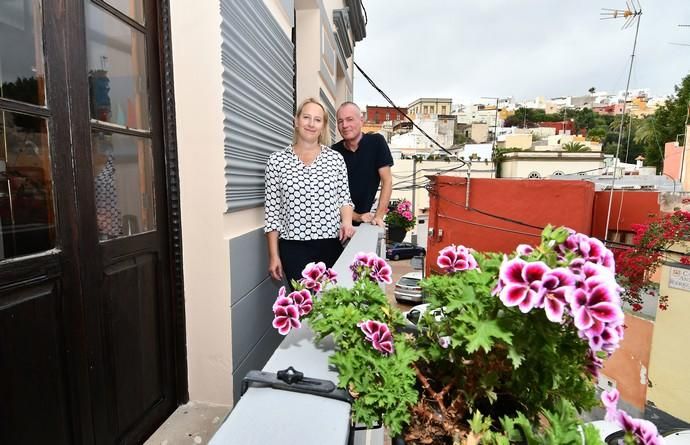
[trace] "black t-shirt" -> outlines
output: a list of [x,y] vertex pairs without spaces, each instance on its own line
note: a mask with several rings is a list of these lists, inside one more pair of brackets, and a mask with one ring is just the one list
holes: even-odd
[[351,197],[354,204],[354,211],[361,214],[371,211],[380,182],[379,168],[393,165],[393,159],[385,139],[382,135],[376,133],[372,134],[364,134],[358,145],[358,149],[354,152],[346,149],[342,140],[331,147],[343,156],[348,170],[348,179]]

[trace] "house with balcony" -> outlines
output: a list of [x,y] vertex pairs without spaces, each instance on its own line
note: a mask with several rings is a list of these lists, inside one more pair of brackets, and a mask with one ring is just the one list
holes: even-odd
[[336,105],[353,97],[353,47],[366,36],[363,8],[356,0],[218,0],[194,3],[185,0],[77,1],[20,0],[0,3],[0,134],[0,328],[0,369],[3,403],[10,408],[0,419],[0,443],[92,444],[141,443],[181,404],[191,400],[231,408],[240,396],[240,379],[251,369],[262,369],[282,339],[271,328],[270,308],[278,285],[268,278],[263,230],[264,168],[268,156],[291,142],[295,105],[308,97],[319,98],[329,112],[331,135],[335,135]]

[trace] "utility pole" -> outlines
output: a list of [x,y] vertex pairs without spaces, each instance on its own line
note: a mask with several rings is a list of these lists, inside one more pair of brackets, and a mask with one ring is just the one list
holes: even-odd
[[688,148],[688,119],[690,116],[690,99],[687,105],[686,117],[684,131],[685,134],[684,137],[683,149],[681,155],[680,176],[679,180],[682,188],[683,173],[685,169],[685,162],[684,164],[685,153]]
[[496,151],[497,133],[498,110],[499,102],[499,97],[482,97],[482,99],[495,99],[496,103],[495,113],[494,132],[494,134],[492,146],[492,160],[494,160]]

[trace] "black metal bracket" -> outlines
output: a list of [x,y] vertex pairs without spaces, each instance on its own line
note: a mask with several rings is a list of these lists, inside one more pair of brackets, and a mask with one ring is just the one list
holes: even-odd
[[243,395],[249,387],[269,388],[313,395],[333,399],[352,404],[354,400],[348,392],[342,389],[338,389],[334,383],[328,380],[305,377],[303,373],[296,370],[291,366],[289,368],[273,373],[253,370],[248,372],[242,382],[241,394]]

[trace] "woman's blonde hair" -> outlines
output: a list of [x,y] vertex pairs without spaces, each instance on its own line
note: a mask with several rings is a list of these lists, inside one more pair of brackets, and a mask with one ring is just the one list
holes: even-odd
[[[329,116],[323,105],[319,101],[314,98],[307,98],[301,103],[297,109],[295,117],[296,120],[302,113],[304,108],[307,104],[312,103],[318,105],[322,109],[323,113],[323,127],[319,135],[318,142],[322,145],[330,146],[330,142],[331,140],[330,135],[329,120]],[[292,141],[293,145],[296,144],[297,140],[296,141],[297,135],[294,131]]]

